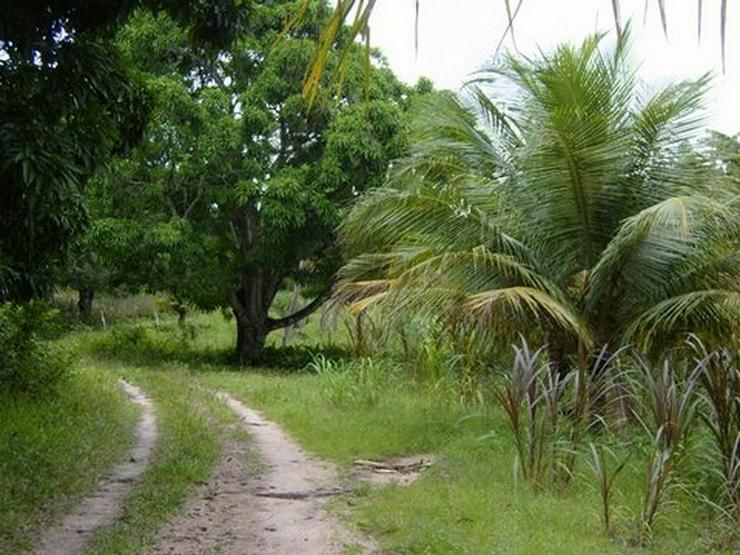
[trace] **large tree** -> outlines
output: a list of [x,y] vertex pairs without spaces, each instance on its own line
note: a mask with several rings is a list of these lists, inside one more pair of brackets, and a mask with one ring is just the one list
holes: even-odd
[[447,96],[433,103],[416,123],[411,156],[399,163],[388,186],[364,195],[342,227],[349,248],[358,256],[343,269],[345,297],[361,302],[357,309],[375,305],[394,314],[423,311],[450,324],[477,324],[495,339],[511,340],[512,334],[523,333],[548,342],[554,363],[565,363],[570,356],[585,356],[593,347],[633,342],[659,350],[693,330],[712,342],[729,338],[740,326],[740,204],[736,191],[714,166],[691,154],[691,142],[702,126],[701,105],[707,78],[670,85],[648,96],[626,61],[625,35],[613,52],[603,51],[599,35],[576,46],[565,45],[531,60],[510,56],[461,97]]
[[[416,92],[401,85],[376,53],[373,70],[366,74],[362,47],[349,50],[350,62],[339,80],[332,72],[338,61],[336,52],[330,55],[322,96],[310,109],[302,94],[304,74],[314,53],[316,38],[331,12],[322,2],[313,2],[298,24],[281,36],[286,21],[296,8],[296,2],[274,2],[255,6],[252,22],[230,48],[213,53],[196,49],[178,38],[177,26],[166,16],[142,12],[122,31],[119,42],[125,57],[136,63],[153,99],[152,114],[142,143],[128,159],[114,163],[99,185],[109,190],[101,197],[121,199],[111,207],[116,217],[140,221],[146,236],[140,243],[145,260],[155,268],[145,279],[151,288],[167,290],[180,299],[205,308],[231,307],[237,326],[237,357],[241,363],[258,359],[269,331],[293,324],[319,306],[331,289],[331,277],[340,260],[333,233],[343,211],[363,190],[382,183],[389,161],[404,152],[404,112]],[[297,312],[278,319],[268,313],[276,294],[290,280],[304,284],[314,299]]]
[[228,44],[242,21],[249,17],[251,2],[232,0],[193,3],[158,0],[75,1],[57,0],[5,3],[0,23],[0,300],[26,300],[47,295],[53,285],[54,269],[62,263],[69,246],[85,228],[87,220],[83,192],[86,182],[96,169],[112,155],[128,148],[138,140],[147,118],[148,102],[141,84],[131,73],[109,40],[136,6],[143,5],[167,11],[183,25],[191,42],[215,47]]

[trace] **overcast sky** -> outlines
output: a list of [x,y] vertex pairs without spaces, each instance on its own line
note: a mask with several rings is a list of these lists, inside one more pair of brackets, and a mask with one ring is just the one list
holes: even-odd
[[[696,77],[707,71],[715,73],[714,85],[709,97],[709,126],[729,134],[740,133],[740,0],[728,0],[726,58],[726,74],[721,73],[719,0],[704,0],[701,45],[697,40],[697,0],[667,0],[668,38],[664,35],[657,1],[621,0],[622,21],[632,18],[635,42],[632,51],[633,61],[640,66],[639,77],[657,87],[670,81]],[[507,24],[504,0],[420,0],[419,39],[418,58],[414,51],[414,0],[378,0],[371,21],[371,42],[384,52],[392,68],[401,79],[413,84],[422,74],[430,77],[438,88],[458,88],[470,74],[490,59]],[[524,0],[515,22],[515,35],[519,50],[526,54],[535,54],[538,47],[547,50],[563,40],[578,42],[589,33],[614,30],[611,0]],[[511,38],[507,37],[505,47],[512,48]],[[513,10],[519,0],[510,0]]]

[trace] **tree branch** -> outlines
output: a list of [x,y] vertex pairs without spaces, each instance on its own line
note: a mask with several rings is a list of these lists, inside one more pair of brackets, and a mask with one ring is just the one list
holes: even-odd
[[334,281],[332,280],[326,288],[312,301],[299,310],[288,316],[276,319],[270,318],[267,319],[267,326],[270,331],[290,326],[295,324],[308,316],[320,307],[331,295],[333,291]]

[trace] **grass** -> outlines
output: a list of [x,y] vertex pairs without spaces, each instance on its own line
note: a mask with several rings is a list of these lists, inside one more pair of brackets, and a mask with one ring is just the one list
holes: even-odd
[[[195,314],[190,322],[196,333],[184,338],[171,319],[163,318],[158,329],[149,322],[119,324],[105,332],[89,330],[77,333],[68,340],[91,355],[79,380],[99,379],[126,409],[113,384],[116,377],[122,376],[144,389],[153,398],[159,417],[160,435],[153,463],[125,502],[124,513],[112,526],[100,532],[88,548],[91,553],[143,553],[150,547],[160,527],[178,511],[214,468],[227,425],[234,417],[205,390],[224,390],[282,425],[303,447],[348,469],[354,458],[383,458],[414,453],[436,453],[439,461],[410,487],[364,488],[333,503],[335,509],[393,553],[715,553],[705,514],[690,493],[678,491],[657,522],[650,543],[642,548],[623,538],[634,538],[641,504],[642,458],[633,457],[615,482],[612,509],[613,535],[604,534],[596,481],[588,466],[585,452],[568,488],[535,491],[514,473],[515,449],[502,412],[494,404],[460,405],[456,392],[416,381],[397,368],[378,361],[376,374],[365,372],[363,385],[342,378],[335,372],[314,373],[267,369],[236,370],[224,363],[232,339],[233,325],[219,314]],[[307,343],[322,332],[316,322],[309,323]],[[374,387],[370,395],[357,395],[356,387]],[[2,526],[9,527],[12,520],[1,517]],[[32,503],[40,504],[48,496],[40,495]],[[144,327],[144,333],[128,330]],[[240,431],[237,440],[247,440]],[[259,461],[248,461],[256,469]]]
[[[347,468],[355,458],[385,458],[403,454],[432,452],[440,455],[440,461],[412,486],[368,489],[335,503],[335,507],[361,529],[378,538],[383,547],[393,553],[670,553],[713,553],[712,538],[695,500],[679,492],[673,505],[665,508],[648,547],[635,546],[627,540],[636,536],[635,523],[639,515],[642,464],[632,460],[616,481],[612,511],[615,535],[605,535],[600,519],[600,501],[595,480],[583,457],[570,486],[562,490],[534,492],[525,482],[515,479],[512,439],[500,410],[492,405],[464,407],[447,390],[421,385],[397,371],[389,370],[370,402],[337,402],[325,377],[307,372],[287,372],[274,369],[240,370],[194,357],[188,365],[180,364],[180,380],[196,380],[206,388],[225,390],[279,423],[306,448]],[[188,348],[200,353],[226,344],[230,324],[219,315],[203,315],[192,319],[199,332]],[[158,352],[166,354],[175,334],[161,329],[152,336],[161,338],[162,344],[149,345],[141,354],[155,360]]]
[[356,458],[387,457],[412,452],[427,452],[454,438],[465,425],[460,420],[467,414],[455,406],[444,410],[428,396],[417,395],[410,389],[388,388],[375,405],[355,404],[335,407],[325,401],[317,376],[305,374],[279,374],[267,370],[245,372],[209,372],[199,376],[200,381],[209,388],[227,391],[255,408],[263,410],[268,417],[278,422],[299,442],[321,456],[343,463],[349,463]]
[[136,413],[116,384],[115,376],[92,367],[84,366],[46,395],[33,397],[13,395],[0,395],[0,516],[0,553],[13,553],[29,548],[42,527],[71,507],[78,498],[88,492],[107,469],[122,457],[131,444]]
[[392,553],[673,553],[713,553],[709,529],[702,528],[702,515],[687,496],[666,510],[647,549],[622,539],[634,537],[634,524],[639,515],[641,464],[632,464],[621,473],[614,490],[615,537],[603,533],[597,484],[584,461],[568,489],[535,493],[529,485],[515,478],[513,467],[515,452],[501,412],[494,408],[466,408],[444,401],[435,391],[389,375],[389,381],[376,405],[333,405],[319,376],[302,373],[282,374],[264,370],[244,372],[204,372],[198,379],[208,387],[225,390],[278,422],[304,446],[317,454],[345,465],[357,458],[384,458],[402,454],[435,452],[441,460],[411,487],[364,488],[361,493],[338,502],[335,507],[360,529],[379,539],[383,547]]

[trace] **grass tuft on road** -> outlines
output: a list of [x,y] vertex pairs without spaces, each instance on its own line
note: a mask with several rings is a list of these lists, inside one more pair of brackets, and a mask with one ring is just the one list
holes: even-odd
[[87,553],[104,554],[128,554],[144,552],[154,540],[160,527],[178,512],[196,487],[207,480],[218,460],[224,425],[233,419],[226,407],[207,393],[196,387],[186,371],[171,365],[162,365],[159,369],[121,366],[109,361],[105,364],[108,371],[120,375],[143,389],[155,404],[159,436],[151,464],[124,503],[122,515],[109,527],[98,532],[87,547]]

